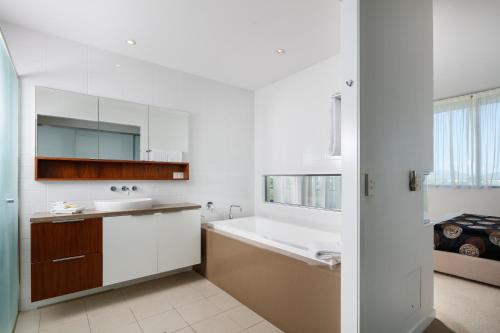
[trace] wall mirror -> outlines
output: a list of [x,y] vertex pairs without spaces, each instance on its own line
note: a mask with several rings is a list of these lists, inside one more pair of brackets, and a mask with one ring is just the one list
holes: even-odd
[[43,87],[36,87],[36,156],[42,157],[145,161],[174,162],[187,162],[189,114],[186,112],[107,98],[93,96]]

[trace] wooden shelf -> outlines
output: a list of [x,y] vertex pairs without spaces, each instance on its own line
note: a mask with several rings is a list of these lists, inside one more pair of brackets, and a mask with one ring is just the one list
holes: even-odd
[[[92,159],[69,158],[41,157],[35,157],[35,180],[40,181],[64,181],[87,180],[189,180],[189,163],[185,162],[163,162],[141,161]],[[173,172],[184,172],[184,178],[180,179],[173,179]]]

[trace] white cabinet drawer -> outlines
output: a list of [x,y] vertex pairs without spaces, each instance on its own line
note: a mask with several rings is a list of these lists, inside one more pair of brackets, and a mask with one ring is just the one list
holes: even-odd
[[164,272],[198,264],[201,260],[201,219],[199,210],[186,210],[184,211],[159,214],[155,215],[157,219],[158,227],[158,272]]
[[103,219],[103,285],[108,285],[133,279],[157,273],[157,229],[156,220],[154,215],[144,215],[142,216],[129,216],[109,217]]
[[196,209],[167,213],[160,213],[152,215],[110,217],[103,218],[103,285],[108,285],[159,273],[199,264],[201,260],[201,222],[200,211]]

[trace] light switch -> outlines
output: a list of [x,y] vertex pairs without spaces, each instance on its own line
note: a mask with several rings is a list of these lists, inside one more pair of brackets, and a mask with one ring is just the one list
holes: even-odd
[[369,174],[365,174],[365,196],[371,196],[375,195],[375,181]]

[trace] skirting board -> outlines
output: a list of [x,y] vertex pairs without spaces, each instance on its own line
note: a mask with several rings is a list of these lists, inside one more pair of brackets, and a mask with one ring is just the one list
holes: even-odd
[[500,288],[500,261],[468,256],[450,252],[440,251],[434,250],[433,258],[434,262],[434,270],[440,272],[492,285],[499,286]]
[[192,266],[188,266],[188,267],[144,277],[132,280],[119,283],[97,288],[73,293],[48,299],[36,302],[32,302],[28,299],[21,299],[20,304],[20,311],[27,311],[50,305],[67,301],[92,295],[100,293],[107,291],[121,288],[135,284],[143,282],[149,281],[192,270]]
[[436,316],[436,311],[433,309],[430,313],[422,318],[409,332],[410,333],[423,333],[431,323],[432,323]]

